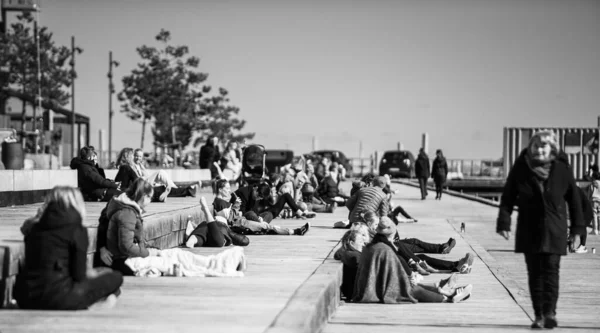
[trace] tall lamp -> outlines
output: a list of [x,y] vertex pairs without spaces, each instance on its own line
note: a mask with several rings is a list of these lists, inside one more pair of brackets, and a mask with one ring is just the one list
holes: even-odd
[[108,137],[108,162],[111,163],[112,151],[112,119],[114,113],[112,109],[112,97],[115,92],[113,81],[112,79],[113,77],[112,73],[113,67],[118,67],[120,62],[113,60],[112,51],[109,51],[109,70],[108,74],[109,84],[108,88],[109,94],[109,119],[108,132],[109,130]]
[[75,46],[75,38],[76,37],[72,36],[71,41],[71,59],[70,64],[72,69],[71,76],[71,107],[72,111],[70,119],[71,125],[71,145],[72,143],[71,153],[73,159],[77,154],[75,147],[76,147],[75,142],[75,81],[76,73],[75,68],[76,60],[76,54],[79,54],[83,52],[83,49]]

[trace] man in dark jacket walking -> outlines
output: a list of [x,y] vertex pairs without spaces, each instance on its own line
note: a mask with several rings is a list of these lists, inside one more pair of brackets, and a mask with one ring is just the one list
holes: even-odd
[[586,230],[582,210],[581,198],[571,170],[563,154],[559,153],[556,137],[552,131],[541,131],[533,136],[528,147],[518,157],[508,176],[500,202],[496,231],[506,239],[510,239],[511,217],[514,205],[518,206],[518,214],[515,241],[515,252],[524,253],[527,266],[529,287],[536,319],[530,327],[534,328],[553,328],[557,326],[556,313],[556,306],[559,294],[559,277],[560,257],[567,254],[567,206],[569,210],[570,224],[569,241],[574,247]]
[[221,158],[221,155],[219,151],[218,142],[219,139],[215,136],[210,136],[207,140],[206,144],[200,148],[199,165],[200,169],[211,169],[211,178],[216,178],[218,174],[217,170],[213,163],[215,162],[219,162]]
[[423,148],[420,148],[418,157],[415,163],[415,173],[418,180],[421,192],[421,199],[425,200],[428,194],[427,189],[427,181],[430,176],[430,163],[429,158],[425,152]]

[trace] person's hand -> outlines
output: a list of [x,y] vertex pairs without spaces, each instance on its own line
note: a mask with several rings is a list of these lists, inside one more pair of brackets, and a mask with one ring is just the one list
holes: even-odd
[[511,232],[506,230],[504,230],[496,232],[501,236],[505,238],[507,240],[509,240],[511,235]]
[[112,259],[113,255],[112,254],[106,247],[102,247],[100,250],[100,258],[103,263],[108,266],[112,266]]
[[568,241],[569,247],[570,252],[574,252],[579,246],[581,244],[580,235],[578,234],[570,234],[569,237]]

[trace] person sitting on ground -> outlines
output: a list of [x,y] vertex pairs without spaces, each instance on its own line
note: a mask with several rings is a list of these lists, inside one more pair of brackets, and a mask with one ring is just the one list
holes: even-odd
[[345,203],[345,200],[339,196],[340,190],[339,192],[337,177],[337,170],[335,166],[331,165],[324,178],[319,185],[317,191],[318,197],[328,204],[336,203],[338,202]]
[[380,176],[373,180],[373,186],[361,188],[347,201],[346,206],[350,211],[348,219],[349,219],[350,223],[355,222],[360,222],[361,220],[360,213],[364,211],[372,211],[377,213],[380,217],[389,215],[389,202],[385,194],[382,189],[386,186],[386,181],[384,177]]
[[[346,301],[351,301],[354,293],[355,280],[361,253],[365,245],[371,241],[370,237],[365,235],[359,226],[347,231],[342,238],[341,243],[341,247],[334,253],[334,259],[342,261],[343,265],[343,270],[341,290],[342,295],[346,297]],[[452,295],[453,291],[456,287],[456,283],[458,278],[457,274],[453,274],[449,277],[436,282],[433,286],[437,288],[446,288],[447,294]],[[411,274],[411,286],[418,285],[416,284],[424,285],[423,283],[414,279]]]
[[126,259],[132,257],[138,257],[157,256],[158,250],[148,246],[144,237],[144,228],[142,214],[143,210],[151,201],[153,194],[153,189],[151,184],[141,178],[137,178],[130,186],[125,193],[123,193],[109,202],[106,208],[106,218],[109,219],[106,240],[106,246],[108,250],[112,255],[112,263],[111,267],[128,276],[133,276],[134,272],[124,263]]
[[88,247],[88,235],[83,223],[86,213],[82,195],[77,188],[58,186],[52,189],[45,199],[44,203],[36,216],[26,221],[21,229],[24,235],[26,260],[23,269],[18,273],[15,288],[15,298],[20,308],[25,309],[54,310],[79,310],[97,307],[110,307],[115,304],[124,278],[121,273],[108,269],[98,270],[94,269],[88,270],[86,263]]
[[302,236],[310,229],[310,224],[307,223],[301,227],[295,229],[291,229],[278,226],[265,222],[252,221],[238,214],[241,203],[241,199],[231,192],[231,186],[227,180],[223,179],[219,179],[216,183],[217,195],[213,203],[215,220],[227,223],[233,231],[242,234],[264,234],[287,235],[298,235]]
[[96,162],[95,163],[96,154],[92,147],[83,147],[80,151],[79,160],[75,160],[71,162],[71,168],[75,167],[77,169],[78,185],[85,201],[109,201],[112,197],[121,193],[120,188],[120,184],[107,179],[101,174]]
[[334,203],[328,204],[316,196],[315,195],[315,189],[310,182],[305,182],[301,190],[301,199],[300,201],[306,204],[309,211],[312,211],[316,213],[334,213],[338,204]]
[[589,235],[599,235],[600,233],[599,229],[600,209],[600,177],[597,173],[593,173],[593,177],[589,186],[588,193],[589,193],[588,197],[592,204],[593,217],[592,222],[592,230]]
[[153,201],[165,202],[165,197],[184,197],[188,196],[195,197],[197,192],[198,185],[178,186],[174,183],[168,173],[163,170],[157,170],[156,172],[150,173],[145,166],[143,149],[137,148],[134,152],[133,168],[138,177],[144,178],[148,182],[153,185],[155,195],[154,196]]
[[369,245],[365,246],[361,253],[356,276],[355,289],[353,295],[353,301],[359,303],[372,303],[431,302],[435,303],[450,302],[455,303],[465,300],[470,297],[473,286],[467,285],[451,289],[433,285],[411,284],[408,273],[397,254],[393,239],[396,233],[396,226],[390,218],[383,217],[378,224],[377,233]]
[[185,243],[186,247],[190,248],[199,247],[222,247],[231,245],[246,246],[249,244],[249,240],[246,236],[235,233],[229,227],[226,219],[219,221],[213,215],[204,197],[201,197],[200,202],[202,210],[206,216],[206,222],[202,222],[194,227],[190,220],[187,225],[185,234],[186,238]]

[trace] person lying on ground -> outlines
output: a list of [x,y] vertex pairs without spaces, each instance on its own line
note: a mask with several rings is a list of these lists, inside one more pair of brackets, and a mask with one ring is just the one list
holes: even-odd
[[70,167],[77,170],[78,185],[85,201],[109,201],[112,197],[121,193],[120,188],[120,184],[107,179],[101,173],[96,161],[97,159],[95,151],[89,147],[83,147],[80,151],[79,158],[71,161]]
[[[342,238],[341,243],[341,247],[334,253],[334,259],[343,261],[343,276],[342,280],[341,291],[348,301],[352,300],[354,290],[355,280],[361,253],[365,245],[369,243],[370,239],[358,228],[347,231]],[[453,274],[449,277],[441,280],[432,285],[436,288],[443,288],[446,295],[452,295],[456,287],[457,275]],[[411,274],[411,285],[425,284],[414,279],[415,274]]]
[[24,235],[26,260],[23,268],[17,276],[14,293],[18,306],[23,309],[56,310],[80,310],[98,307],[112,307],[116,303],[123,280],[122,273],[108,269],[88,269],[86,264],[88,245],[88,235],[83,223],[86,213],[83,197],[77,188],[58,186],[52,189],[45,199],[44,203],[36,216],[26,221],[21,229]]
[[390,218],[383,217],[378,224],[377,233],[369,245],[365,246],[361,253],[356,276],[355,287],[352,300],[358,303],[372,303],[431,302],[436,303],[449,302],[456,303],[468,299],[473,289],[472,285],[461,286],[454,289],[445,288],[438,285],[417,284],[411,283],[406,269],[397,253],[393,239],[396,233],[396,226]]
[[206,216],[206,221],[200,223],[196,226],[190,221],[188,221],[185,234],[185,246],[189,248],[200,247],[222,247],[231,245],[246,246],[249,244],[249,240],[246,236],[238,234],[231,230],[228,225],[226,219],[219,221],[214,217],[204,197],[201,197],[200,202],[202,210]]
[[287,235],[304,235],[310,229],[310,224],[307,223],[300,227],[295,229],[285,228],[262,221],[257,221],[249,220],[239,213],[239,208],[241,204],[241,199],[231,192],[231,184],[225,179],[219,179],[216,183],[217,194],[213,203],[214,215],[216,220],[226,223],[236,232],[242,234],[264,234]]

